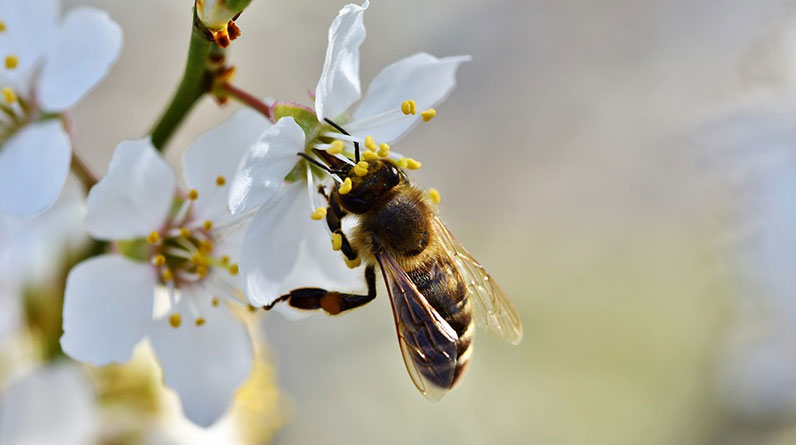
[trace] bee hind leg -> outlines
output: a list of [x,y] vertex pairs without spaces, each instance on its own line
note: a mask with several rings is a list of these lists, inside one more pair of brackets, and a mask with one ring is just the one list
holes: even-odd
[[365,271],[365,277],[368,289],[368,293],[364,295],[336,292],[331,292],[321,288],[300,288],[292,290],[287,294],[281,296],[271,303],[263,307],[266,310],[270,310],[277,304],[281,302],[285,302],[290,306],[298,309],[309,310],[313,310],[322,309],[330,315],[336,315],[342,312],[359,307],[373,300],[376,295],[375,274],[374,265],[368,265]]

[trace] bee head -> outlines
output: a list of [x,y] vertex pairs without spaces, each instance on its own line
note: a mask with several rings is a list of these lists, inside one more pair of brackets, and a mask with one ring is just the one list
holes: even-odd
[[350,181],[350,188],[344,184],[338,191],[340,198],[340,202],[344,209],[355,214],[361,214],[367,212],[372,206],[406,178],[404,173],[397,167],[390,162],[379,159],[372,161],[361,161],[350,170],[349,175],[346,179],[346,183]]

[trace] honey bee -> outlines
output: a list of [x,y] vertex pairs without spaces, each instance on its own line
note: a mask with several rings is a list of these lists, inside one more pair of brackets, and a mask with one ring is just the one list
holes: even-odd
[[[279,297],[264,309],[268,310],[282,301],[295,308],[308,310],[321,309],[333,315],[364,305],[376,298],[376,279],[375,264],[379,266],[389,294],[401,352],[408,372],[416,388],[429,400],[438,400],[459,382],[470,361],[475,324],[485,327],[512,344],[520,343],[523,333],[518,313],[494,279],[455,238],[435,213],[433,204],[422,190],[412,184],[403,170],[386,159],[359,161],[359,145],[355,143],[355,159],[359,169],[322,150],[313,150],[323,163],[304,153],[299,154],[318,167],[345,180],[342,185],[327,194],[321,189],[328,202],[326,221],[333,234],[333,247],[342,251],[349,266],[354,267],[364,262],[368,293],[364,295],[336,292],[318,288],[299,288]],[[358,223],[349,238],[342,230],[341,221],[348,216],[358,217]],[[342,133],[348,134],[332,121],[326,121]]]

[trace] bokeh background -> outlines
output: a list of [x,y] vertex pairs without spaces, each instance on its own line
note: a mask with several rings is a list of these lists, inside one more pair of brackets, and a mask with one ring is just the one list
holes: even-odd
[[[633,0],[435,1],[374,1],[364,17],[368,35],[361,52],[363,87],[384,66],[419,50],[439,56],[471,54],[474,60],[460,68],[458,88],[438,110],[438,116],[403,139],[396,149],[422,160],[424,167],[411,175],[418,183],[441,190],[443,217],[459,238],[499,280],[523,317],[525,340],[513,347],[485,335],[478,336],[473,364],[463,384],[437,404],[428,403],[413,387],[403,366],[385,293],[370,305],[342,317],[313,316],[295,323],[272,313],[262,321],[268,353],[284,398],[278,402],[285,420],[273,443],[462,443],[614,444],[793,443],[796,433],[793,400],[768,406],[796,377],[758,394],[756,383],[769,381],[766,368],[740,379],[732,368],[746,359],[729,360],[736,340],[773,323],[764,310],[749,310],[748,302],[765,297],[759,287],[744,285],[737,261],[758,230],[744,214],[757,193],[749,172],[765,176],[767,169],[747,169],[774,113],[782,124],[777,137],[790,140],[796,59],[794,2],[781,0],[671,1]],[[126,32],[122,56],[108,78],[71,114],[77,126],[75,145],[94,171],[103,173],[118,141],[145,135],[181,76],[191,21],[191,1],[138,0],[134,2],[66,0],[64,8],[87,3],[107,10]],[[314,87],[322,66],[328,26],[343,1],[255,0],[238,22],[244,35],[231,46],[230,59],[238,68],[236,84],[255,94],[311,104],[306,91]],[[206,98],[167,149],[176,166],[181,153],[196,135],[227,117],[238,105],[221,108]]]

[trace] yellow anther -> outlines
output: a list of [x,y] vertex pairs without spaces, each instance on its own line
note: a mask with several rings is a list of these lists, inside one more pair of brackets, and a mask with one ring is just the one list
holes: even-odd
[[212,229],[213,225],[212,221],[208,220],[205,220],[203,224],[204,229],[208,231],[209,231]]
[[331,241],[332,241],[332,248],[334,251],[338,251],[341,249],[342,243],[342,238],[341,234],[337,233],[333,233]]
[[216,185],[220,187],[225,185],[226,181],[226,179],[223,175],[219,175],[216,179]]
[[406,159],[407,164],[406,168],[410,169],[411,170],[416,170],[422,167],[422,163],[412,158],[407,158],[409,159]]
[[218,298],[217,297],[213,297],[211,301],[212,306],[217,307],[219,304],[220,303]]
[[15,69],[18,65],[19,64],[19,60],[17,56],[13,55],[9,55],[5,57],[5,68],[11,70],[11,69]]
[[226,266],[229,264],[230,258],[228,255],[222,255],[220,259],[222,265]]
[[179,236],[185,238],[187,238],[191,236],[191,233],[189,229],[185,227],[181,227],[179,230]]
[[181,319],[181,315],[178,313],[174,313],[169,316],[169,324],[174,328],[178,328],[181,324],[182,320]]
[[5,102],[5,103],[10,105],[16,102],[17,101],[17,97],[14,91],[14,90],[9,87],[4,87],[2,90],[3,98]]
[[353,260],[350,260],[346,257],[344,257],[345,262],[348,267],[352,269],[356,268],[356,267],[360,266],[362,260],[358,257]]
[[153,245],[158,243],[160,239],[159,234],[157,231],[152,231],[147,237],[146,239],[148,244]]
[[331,144],[330,148],[327,149],[327,152],[331,154],[336,155],[342,153],[344,149],[344,144],[341,140],[335,139]]
[[383,158],[388,156],[389,155],[390,147],[387,143],[381,143],[379,148],[378,155],[379,156]]
[[432,108],[430,108],[420,113],[423,121],[427,122],[429,121],[436,116],[436,110]]
[[368,168],[369,164],[365,161],[361,161],[355,165],[353,169],[353,170],[356,175],[361,177],[366,175],[368,171]]
[[406,169],[408,165],[408,161],[407,158],[403,157],[399,159],[401,160],[395,160],[393,161],[395,165],[399,167],[399,168]]
[[159,254],[154,257],[154,265],[158,267],[165,265],[166,259],[164,255],[160,254]]
[[199,277],[203,278],[207,276],[208,274],[208,269],[205,265],[200,265],[196,267],[196,273]]
[[199,317],[195,319],[195,325],[198,326],[203,326],[206,322],[205,318],[201,317]]
[[239,274],[239,267],[237,263],[234,263],[230,265],[228,269],[229,273],[234,276]]
[[343,182],[338,189],[338,193],[342,195],[344,195],[350,192],[352,188],[352,183],[350,178],[346,178]]
[[212,242],[208,240],[202,240],[199,245],[199,251],[204,254],[210,253],[214,247]]
[[439,192],[436,188],[429,188],[428,193],[428,195],[431,200],[434,204],[440,204],[441,200],[441,196]]
[[323,219],[326,215],[327,212],[325,207],[318,207],[312,212],[311,217],[314,220],[319,220]]
[[5,23],[6,22],[0,21],[0,32],[2,32],[6,31],[7,27]]
[[197,200],[199,195],[198,196],[198,191],[195,189],[191,189],[188,194],[188,199],[192,200],[193,201]]
[[256,312],[257,308],[254,306],[250,304],[247,304],[247,307],[248,311],[253,313]]
[[161,278],[166,282],[171,281],[173,278],[173,274],[170,269],[165,269],[161,274]]
[[417,113],[417,105],[415,101],[410,99],[410,100],[403,101],[401,105],[401,110],[403,114],[407,115],[411,114],[413,115]]
[[377,151],[379,148],[374,139],[372,136],[366,136],[364,142],[365,146],[371,151]]
[[364,161],[374,161],[379,159],[379,155],[375,152],[371,151],[365,151],[362,153]]

